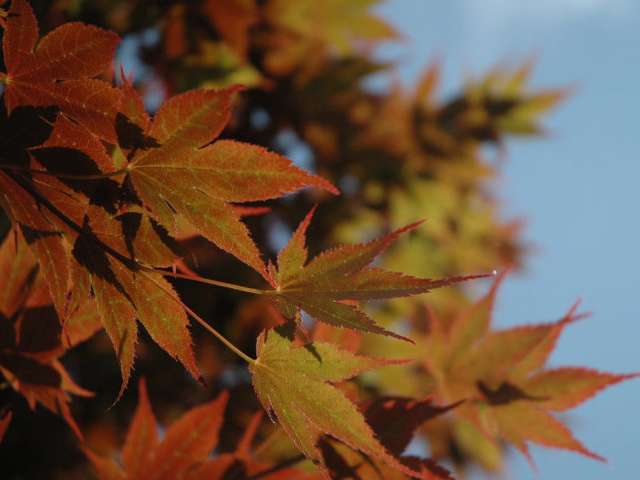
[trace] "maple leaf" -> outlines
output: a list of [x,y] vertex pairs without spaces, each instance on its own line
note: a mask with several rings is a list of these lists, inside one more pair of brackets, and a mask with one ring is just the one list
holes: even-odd
[[559,89],[547,89],[534,93],[527,90],[527,82],[530,78],[534,62],[530,60],[525,62],[511,72],[505,69],[496,68],[489,72],[485,77],[469,86],[467,95],[469,99],[483,97],[484,107],[492,117],[492,122],[498,132],[516,135],[540,135],[546,131],[537,123],[541,115],[556,106],[570,94],[571,90],[567,88]]
[[[185,480],[211,480],[243,477],[268,471],[270,465],[257,461],[251,451],[251,445],[262,418],[260,414],[254,415],[245,430],[234,452],[216,454],[212,459],[210,453],[216,449],[228,399],[227,392],[221,393],[216,400],[192,408],[167,428],[161,439],[158,425],[149,398],[144,379],[139,381],[138,404],[129,428],[119,459],[101,457],[85,447],[84,452],[92,464],[100,480],[171,480],[179,478]],[[275,473],[260,476],[269,480],[276,480],[289,478],[312,479],[318,478],[293,469],[281,469]]]
[[[29,194],[16,183],[9,172],[2,170],[0,174],[1,195],[0,204],[14,223],[23,223],[26,239],[40,263],[40,267],[49,280],[49,288],[53,302],[59,314],[63,314],[69,273],[64,244],[59,232],[47,220]],[[50,123],[56,120],[51,111],[27,107],[20,107],[13,111],[11,116],[7,117],[6,108],[0,108],[0,124],[3,129],[0,144],[0,153],[4,161],[8,161],[19,167],[29,166],[30,162],[29,149],[46,141],[52,130]]]
[[445,406],[435,405],[431,399],[421,400],[399,397],[380,397],[369,403],[365,409],[365,417],[376,433],[381,442],[395,455],[401,455],[409,444],[416,429],[422,424],[435,417],[443,414],[457,407],[461,402]]
[[69,318],[63,328],[54,310],[50,305],[51,301],[42,277],[38,275],[36,259],[18,232],[11,230],[0,246],[0,271],[9,273],[0,279],[0,358],[0,372],[11,386],[24,397],[32,410],[38,404],[63,417],[78,437],[82,437],[69,409],[69,393],[90,397],[91,393],[77,386],[72,380],[58,359],[66,349],[85,340],[95,333],[98,325],[95,314],[89,311],[83,311]]
[[264,64],[269,71],[277,75],[286,75],[296,71],[297,66],[302,70],[318,72],[325,70],[329,61],[337,55],[345,59],[355,52],[357,45],[374,45],[379,42],[398,38],[398,34],[389,24],[371,12],[372,8],[379,0],[350,1],[346,0],[327,0],[321,3],[310,0],[271,0],[264,5],[263,14],[270,28],[260,40],[264,50]]
[[408,475],[415,476],[417,472],[397,460],[375,436],[373,431],[358,408],[339,390],[333,384],[349,379],[366,370],[399,362],[386,359],[376,359],[357,355],[328,343],[318,342],[296,345],[290,338],[292,334],[291,324],[264,331],[257,340],[258,359],[250,366],[254,388],[261,403],[268,412],[275,415],[283,429],[302,453],[323,468],[327,468],[320,446],[323,436],[329,436],[336,439],[355,450],[371,456]]
[[160,273],[139,270],[126,258],[127,246],[121,224],[101,209],[91,209],[90,222],[76,240],[73,249],[73,258],[83,270],[77,273],[79,281],[88,283],[81,291],[91,290],[95,296],[96,308],[103,325],[115,348],[120,364],[123,381],[118,397],[122,395],[127,384],[133,364],[138,334],[137,321],[141,323],[155,342],[174,358],[181,362],[194,378],[200,377],[192,348],[188,317],[183,305],[177,294]]
[[297,53],[298,60],[303,60],[299,54],[313,47],[337,52],[344,55],[350,52],[356,42],[372,42],[397,38],[397,34],[390,25],[371,13],[370,9],[380,0],[368,0],[355,2],[346,0],[327,0],[321,4],[310,0],[270,0],[265,7],[265,16],[271,23],[287,32],[295,33],[297,37],[285,43],[288,56]]
[[[49,282],[49,289],[59,317],[66,321],[69,315],[95,311],[113,343],[119,360],[123,380],[120,396],[126,386],[133,363],[137,338],[137,321],[141,322],[155,341],[172,356],[182,362],[194,377],[199,377],[191,345],[187,316],[177,295],[160,274],[137,272],[139,263],[166,266],[174,262],[175,254],[167,247],[162,229],[150,218],[130,209],[121,215],[111,211],[111,197],[122,192],[115,181],[102,177],[103,172],[113,172],[115,167],[100,141],[85,128],[58,115],[45,142],[36,147],[29,138],[4,148],[9,152],[27,150],[33,168],[27,176],[20,172],[0,172],[0,184],[3,188],[4,208],[25,236]],[[7,125],[25,128],[35,116],[34,128],[41,126],[36,112],[22,112],[23,107],[18,107],[7,121]],[[78,175],[96,175],[96,180],[72,180]]]
[[491,331],[491,317],[498,288],[505,275],[496,280],[488,294],[455,318],[448,328],[431,312],[431,329],[426,346],[427,356],[424,363],[434,385],[434,394],[439,400],[468,399],[453,414],[467,421],[495,444],[500,439],[507,440],[531,460],[528,448],[529,441],[548,447],[570,450],[599,460],[603,458],[589,450],[577,440],[566,426],[551,414],[555,411],[565,411],[578,405],[608,386],[636,377],[638,374],[612,374],[584,368],[567,367],[547,370],[545,365],[565,327],[583,316],[576,313],[577,305],[573,306],[562,319],[554,323],[518,327],[495,331]]
[[257,431],[263,418],[263,412],[261,411],[253,415],[246,427],[234,451],[222,453],[186,473],[185,480],[227,480],[251,478],[263,478],[267,480],[284,480],[293,478],[297,480],[319,480],[325,478],[324,476],[289,467],[289,465],[297,463],[301,458],[296,457],[275,463],[256,459],[257,450],[252,452],[252,444]]
[[568,89],[549,89],[534,93],[527,91],[526,83],[530,76],[532,63],[528,62],[511,72],[502,68],[495,68],[482,78],[469,82],[464,91],[447,102],[438,106],[432,97],[439,82],[441,67],[437,62],[427,69],[417,87],[411,110],[411,120],[413,124],[413,131],[420,148],[431,157],[435,156],[453,159],[468,157],[481,143],[488,142],[503,145],[506,134],[517,135],[539,135],[544,132],[538,122],[541,115],[555,106],[568,95]]
[[121,458],[121,465],[110,458],[101,458],[85,447],[85,453],[93,465],[101,480],[128,479],[168,480],[182,477],[190,468],[205,461],[211,451],[217,445],[220,428],[224,418],[223,414],[228,400],[228,394],[224,392],[214,401],[198,406],[187,412],[166,430],[162,439],[159,438],[157,423],[149,401],[145,382],[141,380],[139,384],[139,402],[124,443]]
[[271,265],[271,276],[275,279],[277,287],[273,294],[277,306],[287,318],[295,318],[300,308],[318,320],[338,326],[407,339],[377,325],[357,306],[345,301],[354,300],[361,301],[392,298],[419,294],[433,289],[476,278],[484,275],[453,277],[437,280],[416,278],[411,276],[367,266],[403,233],[411,231],[423,222],[418,222],[399,229],[387,235],[363,244],[342,246],[323,252],[307,263],[306,232],[314,212],[312,209],[300,224],[288,243],[279,254],[277,268]]
[[[50,278],[49,287],[59,318],[64,319],[80,309],[94,308],[114,346],[120,363],[123,382],[119,395],[124,391],[132,368],[137,340],[137,320],[141,322],[155,341],[172,356],[182,362],[194,377],[199,377],[192,350],[187,317],[180,301],[170,285],[159,274],[138,272],[136,257],[152,261],[161,254],[162,246],[157,234],[152,238],[153,226],[147,220],[131,231],[125,217],[117,217],[105,210],[102,188],[109,180],[103,179],[86,185],[38,173],[31,173],[31,179],[9,173],[0,173],[0,180],[6,200],[5,209],[24,234],[46,275]],[[55,171],[60,169],[57,153],[61,147],[68,159],[70,152],[75,152],[76,167],[87,161],[100,173],[98,167],[112,169],[109,159],[104,157],[104,149],[88,131],[59,116],[48,140],[32,152],[43,167],[53,160]],[[93,307],[85,305],[89,300]]]
[[[378,440],[406,466],[420,473],[419,478],[430,480],[452,480],[450,473],[432,460],[402,455],[414,434],[415,430],[428,421],[449,411],[458,406],[461,402],[443,407],[435,406],[431,400],[417,400],[400,397],[380,397],[367,404],[364,414],[366,421],[372,428]],[[374,478],[394,479],[407,478],[404,474],[388,467],[374,458],[367,458],[363,461],[363,454],[354,451],[336,441],[325,440],[321,446],[323,455],[333,478],[357,478],[361,479]]]
[[250,39],[249,34],[249,30],[251,26],[258,22],[259,18],[258,10],[254,0],[230,0],[225,2],[221,2],[214,0],[209,0],[204,3],[203,8],[205,14],[220,33],[224,40],[236,50],[238,54],[244,57],[248,48]]
[[[143,324],[155,342],[184,365],[196,379],[199,375],[191,345],[187,314],[179,298],[160,273],[139,270],[143,268],[172,266],[177,258],[171,239],[160,222],[177,236],[184,233],[186,224],[267,276],[259,253],[240,217],[244,212],[225,202],[272,198],[307,185],[316,185],[338,193],[330,183],[294,167],[289,160],[258,147],[225,140],[208,145],[222,130],[230,114],[230,102],[237,88],[220,91],[195,91],[170,99],[152,120],[146,113],[141,99],[129,83],[124,82],[122,103],[115,127],[119,142],[112,158],[107,155],[104,146],[89,130],[63,116],[57,117],[45,142],[39,145],[29,138],[16,145],[9,142],[5,150],[26,155],[28,173],[22,174],[25,164],[16,164],[17,171],[0,172],[4,209],[27,237],[50,281],[50,290],[58,315],[62,318],[82,307],[90,297],[116,351],[123,380],[119,395],[125,390],[133,364],[138,334],[137,321]],[[119,173],[128,173],[128,179],[142,199],[142,204],[127,191],[127,185],[107,177]],[[7,127],[13,126],[12,119],[23,114],[20,106],[7,120]]]
[[228,140],[215,140],[229,120],[232,99],[240,87],[232,87],[224,90],[195,90],[173,97],[164,104],[148,126],[131,118],[131,122],[139,128],[145,137],[152,139],[156,146],[138,150],[130,157],[127,169],[134,187],[145,207],[149,208],[153,216],[171,233],[179,234],[181,221],[185,221],[220,248],[232,254],[268,278],[258,250],[236,211],[228,203],[265,200],[278,197],[306,186],[316,186],[333,193],[339,193],[329,182],[297,168],[286,158],[256,146]]
[[9,112],[21,105],[42,106],[54,105],[89,128],[94,133],[111,142],[115,141],[114,121],[120,99],[120,92],[107,83],[93,78],[107,71],[111,64],[119,39],[116,34],[91,26],[78,23],[67,23],[50,32],[38,42],[38,30],[37,21],[29,4],[24,0],[12,0],[7,16],[3,40],[3,54],[7,71],[2,78],[4,85],[4,101]]
[[266,15],[269,20],[276,24],[299,34],[304,38],[328,43],[342,53],[348,53],[355,41],[395,39],[397,35],[391,26],[370,12],[371,7],[375,5],[380,0],[369,0],[354,2],[346,0],[328,0],[320,4],[311,0],[271,0],[266,9]]

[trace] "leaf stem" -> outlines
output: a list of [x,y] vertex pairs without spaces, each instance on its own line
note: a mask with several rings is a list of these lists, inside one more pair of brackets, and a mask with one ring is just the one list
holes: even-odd
[[153,271],[160,273],[164,276],[189,280],[205,284],[212,285],[251,294],[262,295],[270,294],[271,290],[256,289],[222,281],[210,279],[198,276],[165,271],[153,269]]
[[176,295],[169,291],[147,272],[143,270],[140,273],[144,275],[179,304],[182,308],[208,331],[221,341],[223,344],[238,356],[250,364],[255,364],[256,360],[246,354],[239,349],[223,335],[210,325],[200,316],[194,311],[180,300]]
[[68,174],[60,172],[51,172],[47,170],[33,169],[28,168],[15,165],[5,164],[0,164],[0,169],[2,169],[20,172],[52,176],[63,179],[76,180],[99,180],[119,176],[128,172],[128,167],[111,172],[98,174]]
[[255,359],[246,354],[238,348],[223,335],[210,325],[196,313],[186,305],[183,305],[183,307],[200,325],[217,338],[228,348],[234,353],[241,358],[251,365],[257,364]]

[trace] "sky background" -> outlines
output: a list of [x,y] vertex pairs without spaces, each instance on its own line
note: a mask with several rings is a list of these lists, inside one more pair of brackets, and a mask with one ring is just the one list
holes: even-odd
[[[506,0],[388,0],[377,11],[407,37],[404,42],[381,49],[380,56],[398,61],[400,74],[405,84],[413,84],[429,61],[438,55],[444,62],[443,91],[456,91],[466,74],[482,74],[497,63],[515,65],[533,55],[538,59],[533,78],[533,87],[574,86],[575,93],[543,122],[549,132],[547,138],[511,141],[498,189],[505,217],[522,216],[526,218],[525,238],[537,246],[537,251],[528,258],[526,272],[507,281],[500,293],[495,317],[498,327],[556,320],[580,297],[583,311],[591,311],[593,316],[566,329],[551,360],[552,365],[583,365],[619,373],[639,370],[640,310],[638,298],[640,267],[640,229],[638,209],[640,205],[640,162],[638,126],[640,75],[640,0],[537,0],[533,2]],[[512,453],[505,479],[554,479],[609,480],[640,478],[640,379],[613,387],[564,417],[587,447],[609,459],[606,465],[575,454],[533,447],[532,451],[538,467],[537,475],[519,455]]]

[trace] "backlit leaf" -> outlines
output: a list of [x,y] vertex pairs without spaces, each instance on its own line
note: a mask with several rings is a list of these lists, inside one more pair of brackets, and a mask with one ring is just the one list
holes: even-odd
[[128,431],[122,453],[122,459],[123,465],[129,475],[133,478],[138,478],[143,475],[151,460],[151,456],[159,441],[159,437],[157,429],[157,422],[152,410],[148,395],[145,380],[139,381],[138,396],[138,405]]
[[194,464],[205,461],[218,442],[219,433],[224,417],[224,412],[228,399],[228,395],[225,391],[216,400],[194,408],[186,413],[167,430],[163,439],[155,449],[152,460],[148,467],[153,479],[161,480],[170,480],[178,477],[180,473],[185,471]]
[[524,388],[529,395],[544,399],[540,404],[543,408],[560,412],[568,410],[582,403],[592,397],[605,388],[615,384],[638,376],[638,374],[619,375],[602,372],[586,368],[565,367],[549,370],[545,370],[533,375],[526,380]]
[[327,435],[337,439],[354,449],[380,459],[397,469],[409,474],[414,473],[398,461],[375,437],[373,431],[355,405],[339,390],[331,384],[346,380],[366,370],[387,364],[389,360],[381,360],[359,356],[326,343],[317,342],[296,347],[288,337],[289,333],[286,328],[264,331],[258,339],[258,359],[250,366],[253,377],[253,384],[259,399],[267,411],[274,415],[298,449],[315,462],[322,464],[323,460],[318,444],[323,436]]
[[452,277],[438,280],[422,279],[367,266],[403,233],[413,230],[421,223],[412,224],[365,244],[341,246],[324,252],[307,263],[306,234],[313,212],[312,210],[301,223],[278,257],[278,266],[274,276],[277,286],[275,291],[276,305],[281,309],[283,314],[291,318],[298,308],[320,321],[339,326],[406,339],[377,325],[356,305],[344,301],[351,300],[361,301],[392,298],[420,294],[435,288],[449,285],[483,276]]
[[219,432],[224,418],[224,412],[228,399],[228,394],[224,392],[214,401],[195,407],[184,414],[165,431],[163,437],[159,440],[158,429],[148,396],[145,381],[139,383],[139,397],[138,406],[128,432],[122,453],[121,463],[114,460],[101,457],[85,448],[85,452],[101,479],[121,479],[170,480],[178,478],[185,478],[186,473],[205,462],[218,443]]
[[[365,418],[374,431],[376,437],[399,461],[419,474],[414,477],[429,480],[449,480],[453,478],[448,471],[432,460],[402,455],[409,444],[416,430],[423,424],[433,418],[443,414],[457,406],[456,404],[440,408],[427,399],[422,401],[399,397],[379,397],[365,408]],[[363,458],[363,453],[351,451],[344,445],[326,440],[321,446],[324,458],[328,466],[333,478],[371,478],[400,479],[407,478],[402,473],[387,466],[374,458]]]
[[590,451],[572,435],[570,430],[561,422],[534,404],[522,402],[515,402],[507,405],[496,407],[494,412],[498,427],[506,440],[510,442],[524,454],[529,457],[527,442],[532,442],[543,446],[568,450],[576,452],[597,460],[604,461],[604,458]]
[[300,170],[283,157],[259,147],[227,140],[219,140],[210,144],[221,132],[230,116],[231,100],[239,88],[233,87],[225,90],[199,90],[185,93],[168,100],[159,111],[145,135],[157,142],[158,147],[141,150],[130,160],[129,169],[130,178],[144,205],[150,209],[154,217],[173,234],[178,235],[180,231],[179,222],[184,219],[201,234],[218,246],[246,263],[266,277],[264,263],[258,250],[239,216],[227,203],[265,200],[278,197],[306,186],[316,186],[334,193],[338,192],[329,182]]
[[63,339],[64,331],[56,311],[51,304],[51,299],[42,273],[38,272],[36,260],[19,231],[10,231],[0,246],[0,292],[4,293],[0,298],[0,373],[8,385],[22,395],[32,410],[40,405],[63,417],[78,437],[82,435],[69,410],[70,394],[88,396],[92,394],[76,385],[70,377],[58,359],[66,348],[85,340],[94,333],[95,329],[88,328],[84,334],[79,334],[75,329],[77,318],[69,318],[69,331],[73,331],[73,338]]
[[53,302],[59,315],[64,319],[65,302],[69,279],[69,258],[61,231],[58,227],[49,223],[43,216],[37,203],[22,186],[18,184],[4,173],[0,172],[0,190],[5,198],[7,212],[14,222],[21,225],[21,229],[27,243],[34,253],[47,279]]
[[9,71],[20,71],[22,64],[29,61],[30,57],[39,37],[37,20],[30,5],[24,0],[12,1],[7,16],[6,25],[3,36],[3,56],[5,65]]
[[559,336],[566,326],[584,316],[576,313],[577,303],[556,323],[523,326],[500,330],[491,330],[491,321],[497,290],[504,276],[496,280],[489,293],[460,314],[447,329],[436,316],[432,320],[440,326],[431,330],[440,333],[438,339],[439,349],[428,347],[424,365],[432,376],[434,396],[441,401],[468,400],[452,413],[461,418],[460,422],[469,422],[466,427],[478,430],[481,435],[495,444],[501,440],[506,440],[529,457],[528,443],[532,442],[548,447],[566,449],[597,459],[603,459],[582,445],[561,421],[552,416],[552,412],[566,411],[582,403],[606,387],[634,377],[638,374],[616,375],[583,368],[565,368],[545,369],[545,365],[556,344]]
[[121,96],[120,92],[104,81],[92,79],[109,70],[119,38],[115,33],[79,23],[68,23],[57,28],[43,37],[36,47],[37,35],[37,24],[31,8],[24,0],[12,0],[3,41],[3,51],[7,68],[4,93],[4,101],[9,112],[22,105],[41,106],[55,105],[64,112],[82,123],[94,133],[110,141],[115,142],[115,132],[113,125]]

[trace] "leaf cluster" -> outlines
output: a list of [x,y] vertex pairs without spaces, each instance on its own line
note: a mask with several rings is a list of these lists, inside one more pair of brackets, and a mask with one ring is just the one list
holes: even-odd
[[[0,8],[3,65],[0,116],[0,200],[1,216],[0,280],[0,452],[26,452],[38,451],[19,405],[42,406],[65,420],[50,438],[73,453],[41,465],[14,454],[7,476],[84,478],[91,469],[100,479],[245,479],[260,478],[451,479],[454,475],[436,462],[447,461],[461,477],[468,463],[499,471],[506,446],[513,446],[530,458],[529,443],[569,450],[597,459],[557,417],[607,387],[634,377],[579,367],[550,368],[545,365],[563,329],[581,317],[574,308],[556,323],[494,330],[490,321],[501,274],[485,296],[477,300],[466,282],[520,266],[526,254],[519,219],[504,221],[490,189],[501,165],[487,156],[488,146],[503,157],[508,136],[543,134],[540,117],[566,96],[566,89],[532,91],[527,85],[533,64],[495,69],[444,100],[436,95],[441,66],[435,61],[412,89],[397,84],[378,92],[366,86],[371,74],[392,76],[392,66],[379,63],[372,53],[377,45],[402,36],[375,13],[376,0],[246,0],[59,2],[33,7],[25,0],[11,0]],[[406,450],[415,436],[428,441],[432,459]],[[140,376],[135,414],[127,386]],[[135,56],[141,72],[115,67],[114,59],[126,64]],[[112,351],[119,367],[119,389],[113,361],[104,361]],[[155,393],[153,410],[144,378]]]

